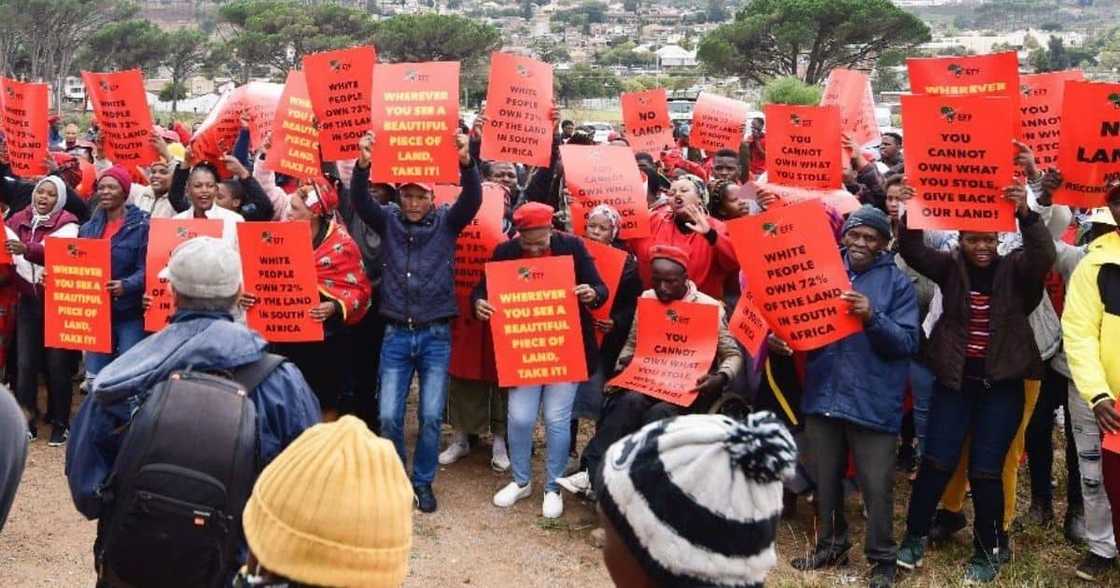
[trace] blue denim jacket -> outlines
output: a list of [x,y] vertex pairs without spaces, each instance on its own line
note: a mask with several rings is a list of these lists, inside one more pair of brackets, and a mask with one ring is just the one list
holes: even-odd
[[[132,205],[126,205],[123,224],[111,241],[111,280],[121,280],[124,290],[123,295],[112,300],[112,314],[114,319],[123,318],[138,318],[142,313],[141,299],[144,289],[149,227],[149,215]],[[78,234],[79,238],[100,239],[104,233],[107,222],[107,216],[104,210],[98,208],[86,223],[80,226]]]
[[[808,354],[802,409],[804,413],[841,419],[881,432],[898,433],[901,426],[903,396],[907,385],[910,360],[918,351],[918,308],[916,294],[908,278],[894,263],[894,253],[883,253],[870,268],[852,277],[852,289],[869,297],[873,313],[871,321],[860,331]],[[843,262],[848,266],[847,255]]]
[[[233,319],[229,314],[182,311],[173,316],[168,326],[137,344],[103,369],[93,383],[93,391],[83,402],[73,423],[66,453],[66,473],[75,507],[87,518],[94,519],[102,515],[101,490],[113,467],[127,424],[152,387],[164,380],[175,370],[230,370],[258,360],[263,354],[267,344],[261,337]],[[306,429],[319,422],[321,417],[318,401],[299,370],[291,363],[285,362],[256,388],[251,395],[258,417],[258,466],[263,468]]]

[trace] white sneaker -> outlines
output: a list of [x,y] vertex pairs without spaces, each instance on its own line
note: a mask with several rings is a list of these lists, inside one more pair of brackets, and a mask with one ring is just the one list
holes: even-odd
[[511,465],[507,447],[504,437],[500,436],[494,436],[493,441],[492,458],[490,463],[493,470],[500,473],[508,471]]
[[552,491],[550,492],[545,492],[542,507],[542,514],[544,518],[554,519],[560,517],[563,513],[563,499],[559,492]]
[[566,490],[576,495],[589,495],[591,490],[589,475],[587,471],[581,471],[569,476],[557,479],[556,483]]
[[493,504],[498,507],[507,508],[512,506],[518,501],[531,495],[531,483],[519,487],[516,482],[512,482],[493,496]]
[[449,465],[468,455],[470,450],[467,435],[460,433],[456,433],[452,438],[452,440],[446,449],[438,455],[438,462],[442,465]]

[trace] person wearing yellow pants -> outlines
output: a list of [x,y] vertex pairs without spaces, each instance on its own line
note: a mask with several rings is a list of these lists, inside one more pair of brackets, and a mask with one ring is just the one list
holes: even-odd
[[[1032,415],[1038,399],[1041,381],[1037,380],[1026,380],[1024,384],[1025,403],[1022,418],[1004,463],[1002,474],[1002,482],[1004,501],[1003,528],[1005,532],[1001,537],[1000,555],[1009,560],[1010,552],[1006,533],[1013,520],[1016,507],[1016,493],[1019,467],[1025,446],[1025,432]],[[944,540],[968,524],[962,512],[967,493],[968,451],[969,439],[954,473],[941,498],[941,507],[937,512],[934,524],[930,533],[931,541]]]

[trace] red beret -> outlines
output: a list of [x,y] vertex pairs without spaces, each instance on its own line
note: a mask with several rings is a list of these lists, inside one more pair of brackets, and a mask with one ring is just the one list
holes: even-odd
[[651,261],[658,259],[665,259],[678,264],[687,269],[689,260],[688,255],[682,250],[676,246],[658,244],[651,247],[650,252]]
[[554,210],[551,206],[537,202],[529,202],[516,209],[513,214],[513,220],[515,227],[519,230],[524,230],[551,227]]

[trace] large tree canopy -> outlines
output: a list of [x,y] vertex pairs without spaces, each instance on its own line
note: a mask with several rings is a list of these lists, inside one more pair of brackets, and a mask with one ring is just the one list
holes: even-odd
[[720,26],[704,37],[698,48],[698,57],[705,66],[715,73],[739,76],[761,84],[773,77],[794,75],[811,84],[821,83],[832,68],[852,66],[871,59],[887,49],[911,47],[930,40],[930,30],[920,19],[898,8],[889,0],[751,0],[737,15],[733,22]]
[[464,69],[476,64],[502,45],[501,35],[492,25],[480,24],[460,16],[423,13],[396,16],[378,23],[374,37],[374,43],[379,53],[379,60],[394,62],[460,61]]
[[311,5],[293,0],[239,0],[220,8],[220,20],[233,29],[225,32],[226,44],[223,50],[229,60],[239,62],[244,66],[248,64],[268,65],[282,71],[298,68],[304,55],[313,52],[369,44],[375,25],[372,17],[364,11],[332,3]]

